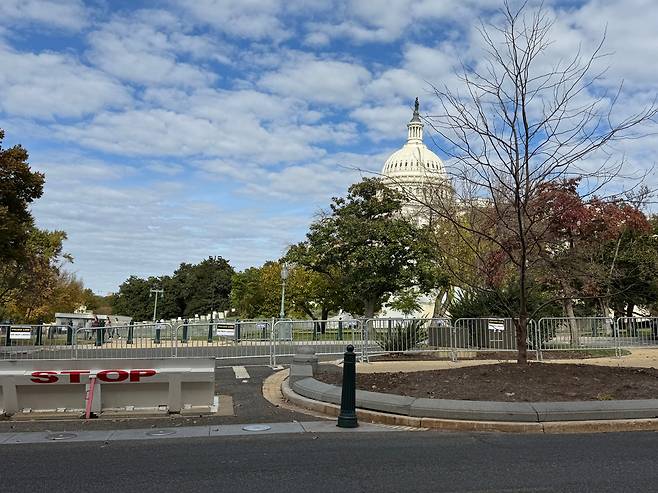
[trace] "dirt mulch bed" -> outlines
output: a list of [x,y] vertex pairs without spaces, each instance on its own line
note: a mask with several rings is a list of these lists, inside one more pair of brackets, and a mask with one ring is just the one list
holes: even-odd
[[[357,374],[357,389],[408,396],[442,399],[505,401],[509,402],[584,401],[607,400],[649,399],[658,398],[658,370],[651,368],[624,368],[574,364],[552,364],[532,363],[526,366],[510,363],[497,364],[429,371],[362,374]],[[342,368],[330,365],[321,365],[316,378],[326,383],[341,385],[342,377]]]
[[[382,355],[370,356],[369,361],[446,361],[450,360],[450,354],[446,351],[438,352],[425,352],[391,353]],[[571,350],[567,351],[543,351],[543,360],[572,359],[586,359],[608,357],[615,357],[615,350]],[[466,356],[459,356],[458,360],[494,360],[503,361],[516,359],[516,352],[512,351],[505,352],[499,351],[495,352],[478,352],[472,355]],[[535,360],[535,352],[528,350],[528,360]],[[624,350],[622,354],[630,354],[630,352]]]

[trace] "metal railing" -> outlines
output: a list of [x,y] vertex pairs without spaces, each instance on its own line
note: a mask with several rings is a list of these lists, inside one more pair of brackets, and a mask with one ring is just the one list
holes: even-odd
[[73,354],[76,359],[100,359],[119,358],[123,359],[148,358],[167,358],[172,357],[175,344],[173,337],[173,329],[170,323],[142,323],[129,325],[83,328],[77,329],[75,333]]
[[658,347],[658,317],[619,317],[616,323],[616,333],[618,346],[620,349],[631,348],[639,348],[644,347],[649,348],[654,347]]
[[272,320],[246,320],[226,321],[220,320],[218,321],[210,321],[178,324],[175,329],[174,357],[214,357],[218,359],[267,358],[271,363],[273,351],[272,347]]
[[73,345],[73,328],[65,325],[43,325],[13,324],[11,325],[0,325],[0,359],[52,359],[53,352],[63,353],[68,358],[72,357]]
[[365,339],[362,322],[356,319],[346,320],[279,320],[274,323],[272,334],[273,350],[273,364],[276,364],[276,357],[294,356],[298,346],[309,345],[315,349],[316,354],[335,355],[340,355],[344,353],[346,344],[352,344],[355,348],[355,352],[363,361],[364,353],[364,343]]
[[[230,360],[250,358],[268,361],[272,365],[277,363],[277,357],[292,357],[301,345],[311,345],[317,354],[339,355],[344,352],[346,344],[352,344],[362,361],[367,361],[371,355],[410,352],[443,352],[455,361],[462,353],[481,352],[517,352],[515,319],[495,317],[451,319],[443,318],[340,320],[213,320],[166,323],[140,323],[127,325],[85,328],[51,325],[0,325],[0,359],[143,358],[208,357]],[[584,350],[588,351],[607,350],[620,357],[624,349],[658,348],[658,317],[622,317],[617,319],[602,317],[555,317],[529,320],[527,342],[529,352],[541,361],[544,352]]]
[[617,327],[614,319],[606,317],[551,317],[538,320],[538,328],[540,343],[540,352],[547,351],[601,350],[614,350],[618,354],[619,341],[616,333]]

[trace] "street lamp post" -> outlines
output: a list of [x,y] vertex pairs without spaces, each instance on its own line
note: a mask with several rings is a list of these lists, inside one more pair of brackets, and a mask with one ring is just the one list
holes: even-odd
[[285,291],[286,281],[289,275],[289,269],[287,264],[283,263],[281,266],[281,272],[280,274],[282,282],[282,288],[281,303],[280,314],[279,318],[284,320],[285,314]]
[[151,288],[150,291],[149,297],[151,297],[155,292],[155,299],[153,317],[154,324],[156,320],[157,310],[158,295],[159,293],[162,297],[165,290],[161,289],[155,289]]

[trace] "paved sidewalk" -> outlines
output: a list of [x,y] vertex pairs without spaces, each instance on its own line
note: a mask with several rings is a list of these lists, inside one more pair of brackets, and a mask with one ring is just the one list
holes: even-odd
[[[445,361],[382,361],[367,363],[357,363],[357,373],[400,372],[407,372],[457,368],[501,363],[507,360],[459,360],[455,362]],[[585,364],[622,367],[637,367],[658,368],[658,349],[639,349],[619,358],[611,357],[580,359],[548,360],[544,360],[545,363],[566,364]],[[513,353],[510,353],[511,362],[515,361]]]

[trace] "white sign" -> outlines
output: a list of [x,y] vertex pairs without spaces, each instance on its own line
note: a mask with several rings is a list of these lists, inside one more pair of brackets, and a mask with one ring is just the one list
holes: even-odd
[[216,329],[216,334],[217,336],[234,337],[235,333],[236,332],[232,329],[231,329],[220,328]]
[[488,327],[489,330],[496,332],[503,332],[504,330],[504,323],[500,322],[489,322]]
[[31,339],[31,331],[32,331],[31,327],[11,327],[10,332],[10,339],[19,340],[27,340]]

